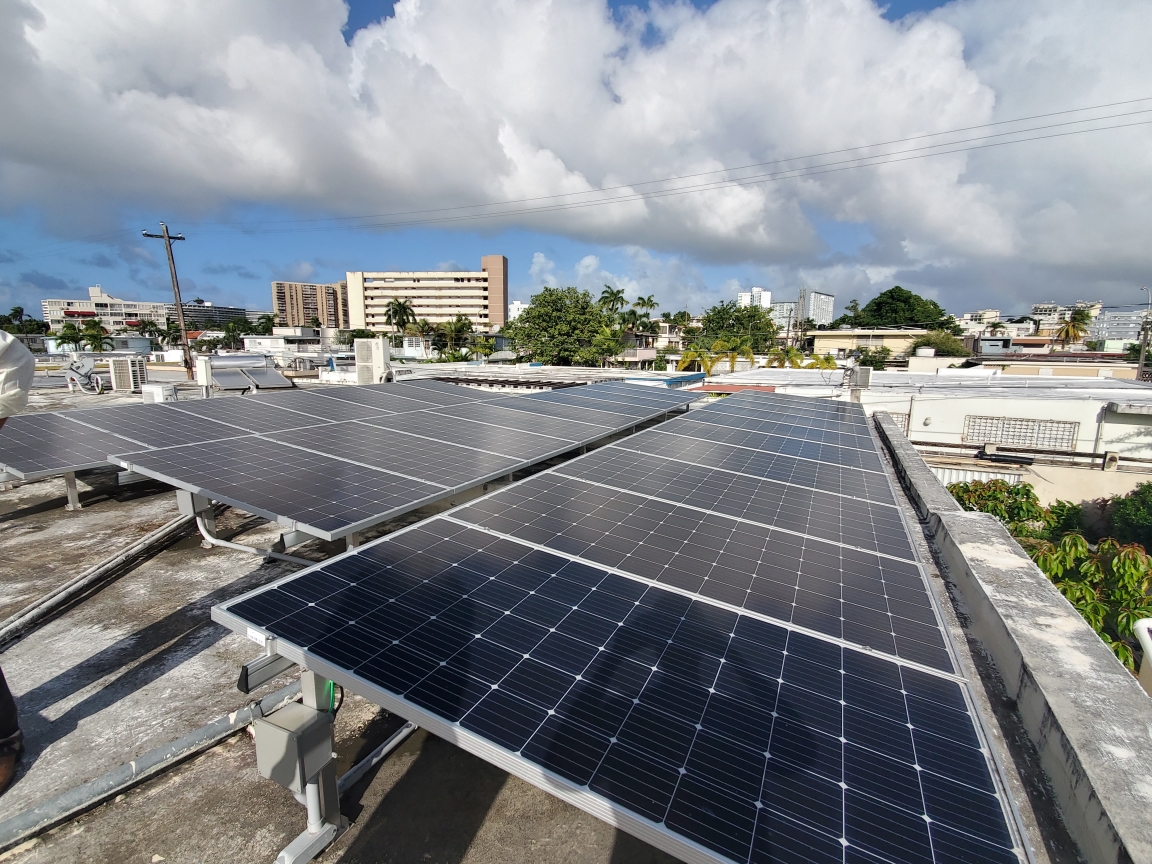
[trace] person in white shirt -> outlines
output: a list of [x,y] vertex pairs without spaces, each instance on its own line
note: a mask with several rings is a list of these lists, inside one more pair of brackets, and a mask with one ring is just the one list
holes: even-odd
[[[0,331],[0,429],[8,417],[17,413],[25,407],[35,368],[35,360],[25,346],[9,333]],[[0,668],[0,795],[6,790],[14,777],[17,763],[23,752],[23,734],[19,728],[16,705]]]

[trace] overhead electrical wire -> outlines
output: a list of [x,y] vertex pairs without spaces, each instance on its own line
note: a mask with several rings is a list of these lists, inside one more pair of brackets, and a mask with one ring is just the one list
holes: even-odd
[[[1025,137],[1034,132],[1152,113],[1152,108],[1112,114],[983,135],[878,154],[865,154],[831,162],[787,168],[740,177],[727,177],[696,184],[604,197],[609,193],[700,178],[878,148],[1017,123],[1152,101],[1152,96],[1011,119],[806,155],[595,189],[487,203],[369,215],[291,220],[221,222],[209,223],[229,231],[202,229],[198,234],[236,233],[236,227],[244,234],[305,233],[340,230],[385,229],[524,216],[643,201],[726,188],[755,185],[897,163],[1014,144],[1152,124],[1152,120],[1110,125]],[[97,240],[136,234],[126,230],[47,244],[32,251],[49,250],[37,255],[20,256],[20,261],[61,254],[71,248],[87,245]],[[1012,138],[1008,140],[958,147],[954,145],[987,140],[991,138]],[[511,208],[492,212],[468,213],[463,211],[499,207]],[[546,201],[557,202],[535,207],[509,207]],[[591,200],[561,200],[593,195],[602,196]],[[429,216],[421,219],[401,219],[407,216]],[[380,219],[392,221],[365,222]]]

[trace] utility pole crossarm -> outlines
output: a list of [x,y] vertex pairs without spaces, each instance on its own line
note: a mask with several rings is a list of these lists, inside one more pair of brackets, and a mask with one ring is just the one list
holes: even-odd
[[142,235],[147,238],[162,239],[165,243],[174,295],[177,322],[181,336],[181,347],[183,355],[183,361],[189,381],[194,377],[194,366],[187,334],[182,302],[175,263],[172,248],[172,241],[177,240],[182,241],[186,239],[182,234],[176,235],[171,235],[166,224],[161,222],[162,234],[153,234],[142,230]]

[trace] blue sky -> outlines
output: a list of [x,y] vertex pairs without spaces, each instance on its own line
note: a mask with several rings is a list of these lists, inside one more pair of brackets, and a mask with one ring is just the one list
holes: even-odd
[[866,0],[695,0],[699,15],[673,3],[661,6],[651,34],[614,28],[603,8],[622,21],[630,4],[592,0],[521,0],[496,7],[445,0],[421,0],[381,38],[353,35],[393,12],[390,2],[358,0],[347,10],[336,0],[282,7],[273,0],[191,7],[178,16],[112,16],[62,0],[24,0],[46,17],[14,40],[0,91],[7,112],[0,128],[0,309],[19,304],[34,312],[44,296],[80,296],[93,283],[126,298],[166,299],[170,290],[162,246],[139,236],[163,219],[189,239],[175,248],[186,295],[266,310],[273,279],[339,280],[347,270],[475,268],[483,254],[508,256],[513,299],[527,299],[540,284],[618,285],[630,292],[655,293],[666,309],[700,309],[755,284],[786,300],[803,286],[836,294],[839,308],[900,283],[958,312],[995,305],[1015,313],[1040,300],[1096,299],[1132,303],[1152,266],[1146,240],[1152,213],[1132,190],[1142,187],[1152,126],[1136,127],[1145,106],[1134,105],[1116,132],[862,169],[626,204],[511,217],[508,222],[370,230],[287,221],[406,212],[560,194],[814,153],[858,152],[858,147],[1151,96],[1152,58],[1139,38],[1147,19],[1147,0],[1114,0],[1106,14],[1044,0],[892,1],[880,13]]

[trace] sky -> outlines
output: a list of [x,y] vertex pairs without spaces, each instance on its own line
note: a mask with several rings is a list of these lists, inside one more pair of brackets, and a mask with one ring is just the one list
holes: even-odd
[[267,310],[272,280],[334,281],[348,270],[476,269],[485,253],[508,256],[511,298],[526,300],[544,285],[621,286],[629,297],[654,294],[664,310],[700,310],[756,284],[790,300],[802,286],[837,295],[837,310],[898,284],[937,300],[954,314],[991,307],[1022,315],[1034,301],[1100,299],[1110,306],[1141,305],[1152,278],[1152,61],[1142,41],[1152,27],[1152,5],[1143,0],[1015,0],[892,0],[704,0],[631,4],[598,0],[356,0],[259,0],[158,4],[135,0],[15,0],[0,7],[0,309],[19,304],[35,314],[41,297],[83,296],[89,284],[129,299],[164,299],[172,295],[162,243],[140,237],[163,221],[188,239],[174,247],[184,296]]

